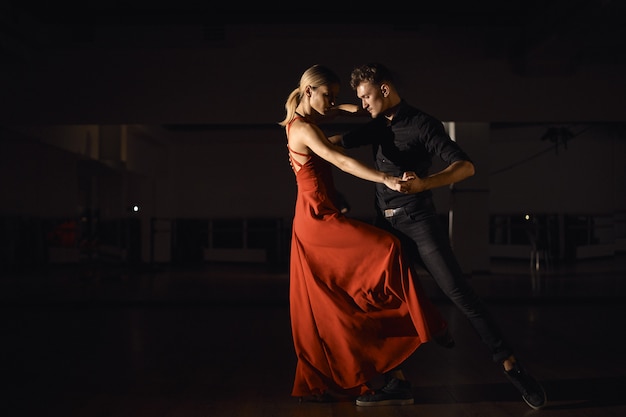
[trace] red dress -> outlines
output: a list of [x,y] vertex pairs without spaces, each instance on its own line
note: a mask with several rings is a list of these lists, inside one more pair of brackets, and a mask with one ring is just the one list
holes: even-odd
[[296,175],[297,193],[293,222],[290,261],[290,316],[297,363],[292,395],[300,397],[315,396],[326,394],[360,395],[368,391],[365,383],[379,373],[387,372],[398,366],[423,343],[445,330],[447,324],[437,308],[431,303],[401,255],[400,241],[393,235],[367,223],[346,217],[337,209],[331,198],[335,193],[331,164],[313,153],[305,164],[299,164],[292,156],[295,152],[288,148],[291,164]]

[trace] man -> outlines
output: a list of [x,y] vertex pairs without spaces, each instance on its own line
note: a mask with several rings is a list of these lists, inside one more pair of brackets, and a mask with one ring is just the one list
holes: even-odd
[[[443,291],[467,317],[491,352],[494,362],[502,364],[505,375],[520,392],[525,402],[533,409],[542,408],[546,402],[545,390],[517,361],[512,349],[505,341],[497,325],[481,299],[476,294],[465,278],[451,247],[447,232],[438,219],[432,198],[432,189],[456,183],[474,175],[475,169],[470,157],[449,137],[440,121],[407,103],[398,93],[389,70],[381,64],[375,63],[356,67],[351,74],[351,86],[355,91],[363,109],[368,112],[373,120],[341,136],[335,136],[330,139],[346,148],[368,145],[374,146],[375,164],[377,169],[395,176],[404,176],[408,184],[408,192],[400,193],[389,189],[383,185],[376,185],[376,202],[378,210],[378,225],[393,232],[400,238],[409,258],[422,265]],[[357,405],[366,406],[395,404],[395,398],[406,399],[411,390],[409,382],[390,378],[388,383],[372,395],[357,398]],[[438,172],[430,173],[433,155],[442,159],[448,166]]]

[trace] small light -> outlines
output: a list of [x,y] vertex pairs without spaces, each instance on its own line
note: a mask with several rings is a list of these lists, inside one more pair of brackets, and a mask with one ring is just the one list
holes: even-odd
[[133,209],[134,212],[139,212],[139,210],[140,210],[138,205],[134,205],[132,209]]
[[525,220],[529,220],[530,219],[530,215],[528,214],[527,214],[524,216]]

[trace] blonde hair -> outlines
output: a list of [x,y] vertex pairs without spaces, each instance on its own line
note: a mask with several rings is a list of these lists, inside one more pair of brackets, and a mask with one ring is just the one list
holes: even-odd
[[315,88],[324,85],[340,84],[340,79],[332,70],[322,65],[317,64],[310,67],[302,74],[298,87],[293,90],[289,95],[285,104],[286,118],[278,124],[284,127],[293,119],[297,107],[300,102],[306,88],[308,86]]

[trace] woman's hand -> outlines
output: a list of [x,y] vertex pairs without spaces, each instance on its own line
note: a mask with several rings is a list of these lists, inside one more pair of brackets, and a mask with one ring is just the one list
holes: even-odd
[[389,188],[395,191],[402,192],[403,192],[403,186],[407,183],[400,178],[401,177],[388,176],[386,175],[383,180],[383,183]]
[[402,177],[389,177],[385,179],[385,185],[389,188],[396,191],[407,194],[414,192],[415,181],[419,179],[414,172],[405,172]]

